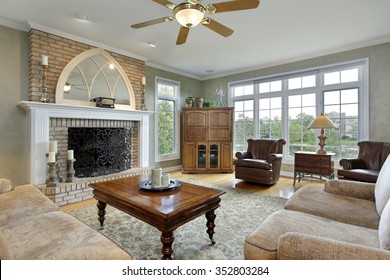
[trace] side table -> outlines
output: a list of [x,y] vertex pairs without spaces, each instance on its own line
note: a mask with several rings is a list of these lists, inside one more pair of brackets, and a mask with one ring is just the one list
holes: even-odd
[[[298,176],[298,182],[300,182],[300,179],[306,176],[311,176],[309,177],[323,180],[322,177],[325,177],[330,179],[334,178],[334,167],[333,162],[330,158],[336,153],[318,154],[315,152],[303,152],[295,152],[294,157],[294,181],[293,185],[295,186],[296,180]],[[314,177],[313,175],[317,175],[319,177]]]

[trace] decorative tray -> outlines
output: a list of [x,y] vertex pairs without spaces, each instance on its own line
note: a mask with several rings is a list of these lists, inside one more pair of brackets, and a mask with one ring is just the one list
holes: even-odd
[[170,183],[168,186],[152,186],[151,181],[149,180],[143,181],[139,183],[139,188],[143,190],[150,191],[165,191],[174,189],[180,186],[181,184],[180,180],[172,179],[171,178]]

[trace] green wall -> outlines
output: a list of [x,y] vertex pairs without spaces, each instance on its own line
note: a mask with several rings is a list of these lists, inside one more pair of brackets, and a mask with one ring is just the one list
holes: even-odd
[[14,186],[28,182],[28,158],[27,141],[28,137],[27,130],[27,120],[26,113],[16,105],[22,100],[28,100],[28,33],[6,27],[0,25],[0,95],[1,99],[0,106],[0,177],[12,180]]

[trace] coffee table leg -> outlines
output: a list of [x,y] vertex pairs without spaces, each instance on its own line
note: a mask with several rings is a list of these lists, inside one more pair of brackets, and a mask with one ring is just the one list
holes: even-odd
[[171,256],[173,252],[172,244],[174,240],[174,237],[173,232],[163,232],[160,239],[163,245],[162,248],[163,257],[161,258],[164,260],[172,260],[172,258]]
[[212,210],[206,213],[207,225],[206,223],[208,230],[207,228],[207,232],[211,241],[211,244],[214,245],[215,243],[214,239],[213,239],[215,224],[214,222],[216,217],[214,210]]
[[101,201],[98,201],[97,205],[98,211],[98,219],[100,223],[101,228],[99,229],[103,229],[104,227],[103,225],[105,218],[106,211],[105,210],[107,204]]

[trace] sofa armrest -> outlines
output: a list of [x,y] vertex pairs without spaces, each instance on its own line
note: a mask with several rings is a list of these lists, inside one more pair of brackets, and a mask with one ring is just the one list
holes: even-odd
[[239,159],[252,158],[252,156],[250,152],[236,152],[235,156],[236,156],[237,159]]
[[325,183],[324,187],[324,191],[326,192],[344,196],[352,197],[362,199],[368,200],[375,201],[375,183],[369,183],[356,181],[340,180],[330,180]]
[[293,232],[289,232],[282,235],[279,240],[277,258],[283,260],[373,260],[390,259],[390,251],[356,244],[318,237],[311,235]]
[[346,158],[348,159],[341,159],[339,162],[339,163],[343,168],[344,170],[359,169],[367,169],[367,168],[363,160],[361,159],[352,159]]

